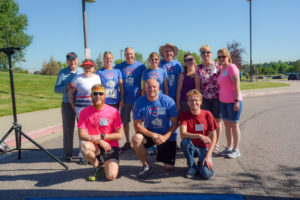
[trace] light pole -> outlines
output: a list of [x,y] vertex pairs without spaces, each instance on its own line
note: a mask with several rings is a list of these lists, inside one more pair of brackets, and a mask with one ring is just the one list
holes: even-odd
[[250,82],[253,82],[253,72],[252,57],[252,0],[246,0],[249,1],[250,5],[249,3],[250,11],[249,11],[250,13]]
[[97,1],[95,0],[82,0],[82,6],[83,20],[83,24],[84,40],[85,56],[86,59],[89,59],[91,57],[90,54],[90,49],[88,47],[87,34],[86,19],[85,5],[85,1],[86,2],[92,3]]
[[122,59],[123,49],[120,50],[120,56],[122,62]]

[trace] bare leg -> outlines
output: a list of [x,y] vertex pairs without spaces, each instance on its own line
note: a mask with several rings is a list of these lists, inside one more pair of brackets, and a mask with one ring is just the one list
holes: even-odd
[[136,154],[143,164],[144,165],[148,166],[149,164],[147,157],[147,152],[145,146],[144,147],[145,140],[143,135],[139,133],[136,133],[132,138],[132,144],[134,149],[136,153]]
[[219,142],[222,134],[222,123],[221,125],[222,120],[219,118],[216,119],[216,120],[218,124],[219,128],[216,129],[216,136],[217,134],[216,142],[216,146],[219,146]]
[[234,149],[239,149],[240,137],[241,137],[239,123],[237,122],[230,122],[231,124],[232,129],[233,141],[233,145]]
[[130,130],[129,126],[129,122],[128,124],[123,124],[124,132],[125,132],[126,142],[129,143],[130,143],[129,134],[129,130]]
[[98,155],[100,154],[100,150],[97,148],[96,148],[94,144],[90,142],[85,142],[83,143],[82,143],[80,147],[80,151],[82,154],[83,158],[87,160],[89,162],[95,167],[97,167],[99,164],[98,159],[97,161],[96,155]]
[[233,140],[232,142],[233,138],[232,133],[232,128],[230,122],[228,120],[224,120],[225,129],[227,141],[227,146],[228,148],[232,148],[233,146]]
[[118,174],[119,169],[118,160],[114,159],[110,159],[105,162],[105,172],[107,180],[108,180],[112,181],[116,179]]

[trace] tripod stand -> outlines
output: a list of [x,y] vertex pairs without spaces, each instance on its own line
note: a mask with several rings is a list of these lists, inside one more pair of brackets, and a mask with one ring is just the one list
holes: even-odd
[[[13,73],[11,58],[12,56],[15,52],[20,50],[20,48],[11,47],[5,48],[0,49],[0,53],[1,52],[5,53],[8,57],[9,65],[9,72],[10,78],[11,94],[13,111],[13,115],[14,121],[12,126],[0,141],[0,145],[1,145],[11,132],[14,130],[15,134],[16,148],[7,151],[12,151],[17,150],[18,152],[18,158],[20,161],[21,157],[21,151],[24,150],[41,150],[48,154],[51,157],[62,165],[66,169],[68,169],[68,166],[66,165],[55,156],[45,149],[40,145],[28,136],[21,130],[23,128],[22,127],[19,123],[18,125],[16,109],[15,94],[14,84]],[[40,149],[21,149],[21,136],[25,137],[27,139]]]

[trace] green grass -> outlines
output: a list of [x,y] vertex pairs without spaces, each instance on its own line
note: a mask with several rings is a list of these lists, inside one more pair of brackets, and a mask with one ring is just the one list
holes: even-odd
[[[56,108],[60,106],[61,102],[62,94],[56,94],[54,91],[54,87],[56,79],[56,76],[48,76],[14,73],[14,80],[15,92],[17,111],[18,114],[37,110],[43,110],[51,108]],[[13,114],[12,107],[10,85],[9,72],[0,72],[0,116],[11,115]],[[267,81],[249,82],[241,81],[241,89],[243,90],[261,88],[278,87],[289,86],[289,84],[274,82]]]
[[276,82],[265,81],[251,82],[246,82],[242,81],[241,84],[241,90],[255,89],[264,88],[281,87],[291,86],[289,85],[291,84]]
[[[56,79],[56,76],[50,76],[34,75],[26,74],[14,73],[14,82],[17,112],[18,114],[37,110],[43,110],[51,108],[55,108],[60,106],[61,102],[62,95],[54,93],[54,87]],[[0,72],[0,116],[9,115],[13,115],[12,105],[9,72]]]

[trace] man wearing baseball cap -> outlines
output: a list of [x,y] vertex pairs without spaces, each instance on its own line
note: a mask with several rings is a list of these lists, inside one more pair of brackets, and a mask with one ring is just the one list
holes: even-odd
[[75,117],[76,115],[70,103],[68,96],[68,90],[69,90],[74,87],[71,81],[77,74],[81,74],[83,72],[81,68],[77,68],[78,63],[78,59],[76,53],[72,52],[71,52],[66,55],[66,62],[69,66],[59,71],[54,89],[55,93],[61,93],[63,94],[61,107],[62,116],[63,130],[63,147],[65,155],[65,160],[69,161],[72,159],[73,151],[73,138],[75,122]]

